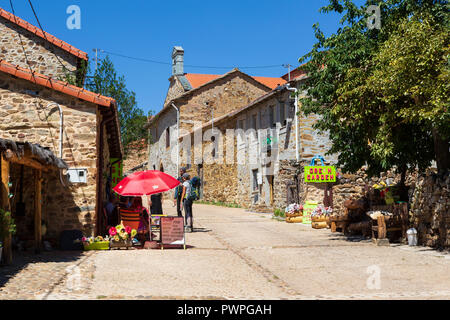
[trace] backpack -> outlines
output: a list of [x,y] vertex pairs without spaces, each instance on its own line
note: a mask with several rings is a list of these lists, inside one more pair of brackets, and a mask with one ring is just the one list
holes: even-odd
[[200,199],[199,194],[199,190],[201,185],[201,181],[199,177],[194,177],[189,181],[191,188],[190,187],[190,192],[187,196],[187,199],[193,201],[199,200]]
[[181,177],[176,180],[180,181],[181,185],[176,187],[175,192],[177,197],[181,197],[183,188],[182,189],[182,185],[183,181]]

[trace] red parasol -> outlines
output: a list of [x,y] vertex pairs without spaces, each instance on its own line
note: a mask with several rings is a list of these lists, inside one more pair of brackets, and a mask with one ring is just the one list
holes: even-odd
[[136,172],[126,177],[116,185],[113,189],[115,192],[123,196],[138,196],[149,195],[164,192],[172,189],[178,186],[181,183],[176,179],[169,175],[157,170],[149,170],[145,171]]

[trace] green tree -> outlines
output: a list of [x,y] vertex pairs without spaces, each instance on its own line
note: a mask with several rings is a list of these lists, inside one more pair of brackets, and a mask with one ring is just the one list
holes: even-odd
[[147,130],[143,128],[147,121],[148,116],[145,115],[143,110],[137,106],[136,96],[135,92],[128,90],[126,84],[124,76],[118,76],[114,66],[108,55],[104,59],[100,59],[97,69],[90,78],[86,86],[87,89],[106,96],[114,98],[117,102],[122,143],[123,143],[125,154],[127,156],[130,143],[142,139],[147,139]]
[[[448,76],[448,50],[446,57],[444,37],[448,37],[448,29],[438,26],[444,26],[448,15],[447,1],[419,0],[400,0],[368,1],[359,8],[351,0],[330,0],[330,5],[321,8],[321,12],[337,12],[342,14],[341,27],[328,38],[324,35],[317,24],[313,26],[317,40],[311,51],[299,60],[309,62],[303,67],[310,74],[303,87],[307,93],[307,98],[302,99],[302,108],[305,113],[315,112],[322,116],[315,127],[328,132],[333,145],[329,153],[339,153],[339,164],[346,171],[354,172],[366,164],[370,175],[396,167],[404,175],[408,168],[424,169],[439,155],[433,144],[433,130],[438,130],[441,141],[446,141],[448,154],[448,137],[445,130],[439,131],[448,125],[448,86],[446,91],[444,83]],[[381,29],[368,29],[367,22],[369,15],[367,8],[375,3],[381,7]],[[410,34],[416,32],[419,24],[422,29],[421,37],[429,40],[432,33],[436,38],[433,45],[417,44],[415,39],[401,39],[407,29]],[[427,94],[421,95],[420,103],[406,90],[420,87],[425,79],[429,80]],[[408,63],[414,61],[427,64],[431,52],[439,53],[431,66],[418,66]],[[429,21],[429,28],[423,27],[426,16]],[[445,162],[438,161],[439,168],[445,168]],[[440,79],[433,82],[437,73],[441,74]],[[395,48],[397,54],[390,54]],[[405,78],[410,80],[407,85]]]

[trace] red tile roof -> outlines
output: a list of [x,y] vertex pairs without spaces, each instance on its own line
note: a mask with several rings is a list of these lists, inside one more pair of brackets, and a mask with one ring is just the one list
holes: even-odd
[[[220,77],[222,77],[222,75],[199,74],[186,73],[185,76],[190,83],[193,88],[194,89],[208,82],[216,79]],[[251,77],[253,78],[257,81],[272,89],[275,89],[278,85],[282,85],[286,83],[285,79],[280,78],[262,77]]]
[[115,100],[109,97],[106,97],[101,95],[67,83],[59,80],[55,80],[50,77],[34,72],[32,74],[30,70],[9,63],[0,59],[0,71],[14,76],[21,79],[27,80],[34,83],[72,96],[102,106],[109,107],[113,104],[115,104]]
[[285,80],[281,78],[263,77],[253,77],[254,79],[272,89],[275,89],[278,85],[282,85],[286,83],[286,81]]
[[37,36],[47,40],[49,42],[60,48],[81,59],[88,60],[88,54],[72,46],[65,42],[46,32],[42,32],[42,30],[24,20],[1,8],[0,9],[0,16],[13,23],[31,32]]
[[291,81],[295,80],[299,80],[303,79],[307,77],[307,72],[301,68],[307,64],[305,63],[300,66],[290,71],[290,73],[287,73],[281,77],[287,81],[289,80],[289,76],[290,74],[290,79]]
[[201,74],[196,74],[187,73],[185,76],[191,85],[193,89],[197,88],[204,84],[208,82],[216,79],[220,77],[221,77],[221,75]]

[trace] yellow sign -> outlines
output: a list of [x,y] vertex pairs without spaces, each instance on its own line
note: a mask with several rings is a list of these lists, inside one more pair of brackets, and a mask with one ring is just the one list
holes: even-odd
[[306,166],[304,172],[304,176],[305,182],[310,183],[317,183],[336,182],[336,168],[332,166]]

